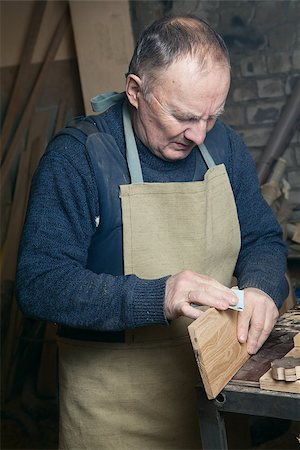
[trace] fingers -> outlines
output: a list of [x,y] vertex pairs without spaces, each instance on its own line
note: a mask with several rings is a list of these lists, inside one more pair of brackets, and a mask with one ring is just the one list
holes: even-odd
[[257,316],[257,314],[253,314],[253,318],[251,321],[251,325],[249,331],[247,343],[247,349],[250,354],[255,354],[259,350],[266,340],[271,332],[273,328],[276,321],[271,311],[269,311],[269,308],[265,308],[265,313],[264,320]]
[[206,275],[202,275],[191,271],[184,271],[169,278],[166,283],[165,300],[165,313],[167,318],[171,320],[182,315],[192,318],[198,318],[200,313],[191,305],[203,305],[223,310],[237,303],[237,297],[231,290],[214,279]]
[[222,310],[228,309],[229,305],[233,305],[237,303],[237,299],[235,295],[228,288],[228,291],[221,289],[217,286],[204,283],[200,286],[199,286],[197,290],[190,290],[188,297],[189,301],[195,304],[204,305]]
[[203,294],[209,294],[207,295],[213,294],[222,296],[226,301],[231,302],[229,301],[235,302],[232,304],[236,304],[237,300],[236,296],[231,289],[222,284],[213,278],[207,275],[203,275],[196,273],[196,278],[198,282],[197,287],[199,291],[199,295],[201,295],[201,291],[203,291]]
[[246,342],[248,338],[248,334],[250,325],[250,321],[251,315],[250,315],[245,306],[245,309],[239,313],[238,318],[238,328],[237,332],[238,338],[241,344]]
[[247,341],[247,350],[249,354],[255,354],[267,339],[272,329],[273,328],[266,328],[265,329],[264,324],[256,323],[254,321],[253,325],[250,326]]
[[270,330],[269,332],[265,327],[265,322],[260,319],[256,319],[255,315],[253,315],[251,323],[248,334],[247,343],[247,349],[249,354],[255,354],[263,343],[267,338],[269,334]]
[[275,324],[278,316],[278,311],[272,299],[266,294],[258,289],[248,288],[245,291],[245,310],[239,313],[238,322],[238,338],[241,343],[247,342],[247,350],[249,354],[255,354],[267,339]]
[[181,310],[181,314],[179,314],[194,320],[198,318],[202,313],[203,315],[203,311],[202,311],[198,308],[194,307],[189,304],[185,302],[184,301]]

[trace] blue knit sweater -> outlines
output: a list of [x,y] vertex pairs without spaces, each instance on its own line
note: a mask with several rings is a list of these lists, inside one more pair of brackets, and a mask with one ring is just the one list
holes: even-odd
[[[31,193],[19,253],[16,285],[18,302],[23,312],[28,316],[73,327],[94,330],[109,330],[116,331],[153,324],[167,324],[163,306],[166,277],[156,280],[143,280],[134,275],[114,276],[107,274],[96,274],[86,268],[89,245],[96,228],[96,219],[99,215],[99,201],[95,179],[82,144],[70,136],[58,136],[50,142],[33,179]],[[253,161],[243,142],[231,128],[225,127],[231,150],[224,160],[215,162],[225,164],[235,197],[241,230],[242,245],[235,272],[240,288],[251,287],[259,288],[271,296],[279,308],[288,293],[288,286],[284,275],[286,268],[286,248],[281,239],[281,231],[271,211],[261,196]],[[156,157],[137,138],[137,144],[145,182],[160,182],[191,181],[195,170],[195,148],[185,160],[173,162],[164,161]],[[117,104],[100,116],[107,131],[113,135],[120,149],[125,150],[121,110],[121,105]],[[207,169],[203,162],[203,176]]]

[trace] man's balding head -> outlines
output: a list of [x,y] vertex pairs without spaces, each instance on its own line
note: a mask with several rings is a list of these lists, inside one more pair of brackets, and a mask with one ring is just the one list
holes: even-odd
[[229,54],[225,44],[221,36],[217,33],[203,20],[191,15],[181,15],[183,16],[164,17],[154,22],[145,29],[137,43],[132,59],[130,63],[128,73],[135,74],[139,76],[143,81],[143,89],[144,95],[148,96],[153,86],[153,84],[161,74],[163,70],[165,70],[173,63],[180,59],[192,59],[197,61],[200,70],[205,70],[207,66],[213,64],[230,66]]

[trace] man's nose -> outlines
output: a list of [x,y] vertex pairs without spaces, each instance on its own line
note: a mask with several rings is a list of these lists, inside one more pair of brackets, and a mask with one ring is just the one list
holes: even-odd
[[205,139],[207,131],[207,122],[204,120],[198,120],[200,121],[190,124],[189,127],[185,130],[184,134],[185,138],[193,142],[197,145],[199,145],[203,143]]

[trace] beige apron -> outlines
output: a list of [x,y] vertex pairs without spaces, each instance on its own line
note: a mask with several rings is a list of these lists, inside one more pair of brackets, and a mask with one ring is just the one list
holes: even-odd
[[[201,447],[198,423],[195,386],[200,378],[187,330],[190,319],[180,318],[173,321],[170,326],[154,326],[126,331],[126,343],[103,343],[60,339],[60,449],[115,450],[129,450],[192,449]],[[212,276],[229,287],[240,247],[240,230],[233,196],[224,164],[208,169],[204,181],[185,183],[143,183],[120,186],[124,241],[124,265],[126,274],[133,273],[143,278],[152,279],[189,269]]]

